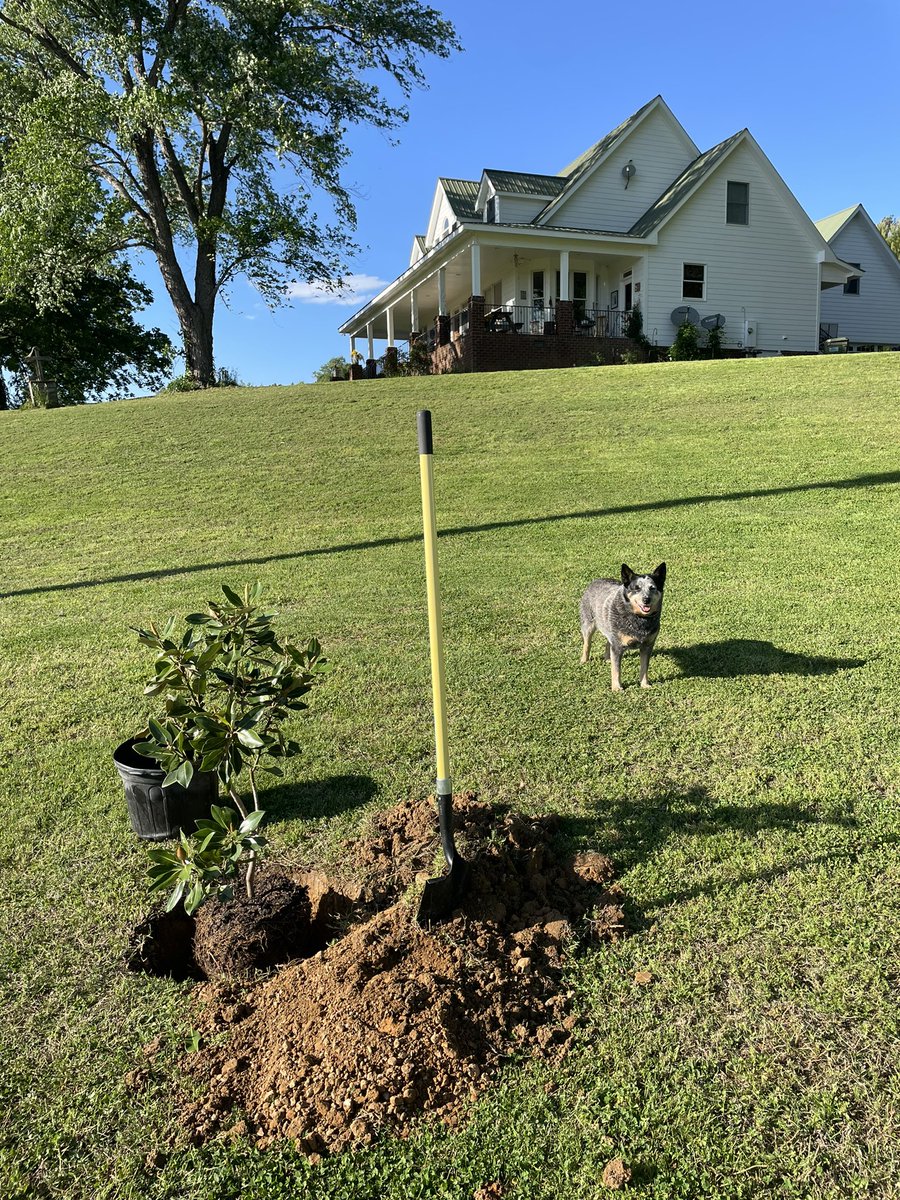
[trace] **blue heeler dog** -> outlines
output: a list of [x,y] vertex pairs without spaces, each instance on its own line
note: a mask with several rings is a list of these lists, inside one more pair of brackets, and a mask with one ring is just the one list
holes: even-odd
[[608,640],[604,657],[611,662],[612,690],[621,692],[620,665],[625,650],[638,649],[640,653],[640,687],[649,687],[648,672],[650,656],[659,631],[661,611],[666,574],[666,563],[661,563],[651,574],[638,575],[623,563],[621,569],[621,582],[608,578],[596,579],[589,584],[581,600],[580,617],[583,642],[582,663],[588,662],[592,637],[597,630]]

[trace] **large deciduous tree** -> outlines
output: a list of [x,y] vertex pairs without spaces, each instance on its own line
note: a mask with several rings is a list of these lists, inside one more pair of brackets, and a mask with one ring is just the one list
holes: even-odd
[[[5,165],[0,180],[0,287],[15,288],[26,277],[53,304],[103,257],[137,246],[153,252],[179,320],[188,371],[203,385],[214,381],[213,320],[217,298],[237,275],[245,274],[272,305],[281,302],[290,279],[330,283],[338,278],[350,252],[356,215],[351,193],[342,179],[348,126],[360,123],[391,131],[406,119],[405,99],[424,82],[425,55],[448,56],[458,45],[454,29],[436,10],[410,0],[0,0],[0,151]],[[333,213],[330,226],[317,212],[324,194]]]
[[879,231],[896,257],[900,258],[900,221],[892,215],[887,215],[878,224]]

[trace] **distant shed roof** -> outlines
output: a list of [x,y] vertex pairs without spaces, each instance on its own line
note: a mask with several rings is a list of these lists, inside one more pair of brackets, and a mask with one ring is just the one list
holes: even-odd
[[853,205],[846,209],[815,222],[817,229],[826,241],[830,241],[856,212],[861,205]]

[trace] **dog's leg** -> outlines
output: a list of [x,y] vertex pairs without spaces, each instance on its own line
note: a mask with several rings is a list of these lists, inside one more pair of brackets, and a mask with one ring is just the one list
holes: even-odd
[[610,645],[611,681],[613,691],[618,692],[623,690],[620,677],[620,667],[623,650],[621,647],[617,648]]
[[610,645],[607,641],[604,647],[604,660],[609,663],[610,660]]
[[583,648],[582,655],[580,660],[581,664],[586,664],[589,660],[591,643],[594,630],[590,629],[583,633]]
[[648,689],[651,685],[649,681],[648,676],[650,658],[655,641],[655,637],[654,639],[641,645],[640,652],[640,686]]

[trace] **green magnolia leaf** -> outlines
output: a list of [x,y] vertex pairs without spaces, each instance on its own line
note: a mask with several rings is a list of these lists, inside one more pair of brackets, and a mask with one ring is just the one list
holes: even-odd
[[167,733],[157,720],[152,717],[148,718],[148,728],[151,736],[161,745],[168,745],[168,740]]
[[206,898],[206,892],[202,881],[197,881],[191,888],[184,903],[185,912],[191,916]]
[[186,881],[180,881],[169,898],[166,907],[166,911],[169,912],[175,908],[184,895],[187,888]]
[[223,584],[221,586],[223,592],[228,600],[235,606],[239,608],[244,608],[244,600],[227,585]]
[[265,810],[254,810],[242,821],[238,831],[241,834],[253,832],[259,825],[265,816]]
[[242,745],[250,749],[264,749],[268,743],[251,729],[240,729],[237,734],[237,739]]

